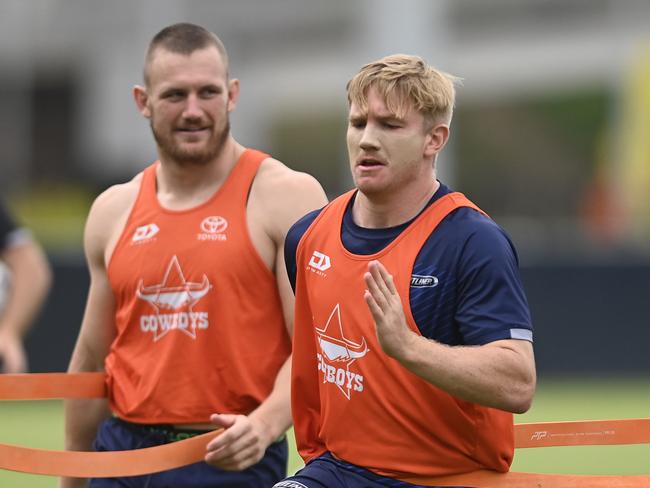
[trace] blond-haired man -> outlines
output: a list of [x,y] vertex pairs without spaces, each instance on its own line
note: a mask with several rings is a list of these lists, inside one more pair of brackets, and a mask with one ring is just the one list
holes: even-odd
[[462,194],[454,192],[436,179],[436,158],[448,141],[455,97],[455,78],[427,65],[419,56],[393,55],[363,66],[348,84],[349,118],[347,137],[350,166],[356,189],[337,198],[322,210],[309,213],[292,227],[285,243],[285,259],[296,297],[292,383],[292,412],[299,451],[307,464],[296,476],[274,485],[278,488],[401,487],[430,486],[434,477],[486,469],[507,472],[513,456],[513,413],[528,410],[536,384],[531,322],[514,247],[504,231]]

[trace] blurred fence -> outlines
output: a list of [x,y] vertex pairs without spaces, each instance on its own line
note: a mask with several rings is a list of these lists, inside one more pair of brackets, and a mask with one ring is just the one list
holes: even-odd
[[[614,375],[619,374],[640,375],[650,373],[650,356],[648,352],[650,341],[650,320],[647,308],[650,303],[650,263],[640,264],[596,266],[597,265],[545,264],[522,267],[522,276],[529,300],[535,327],[535,348],[539,376],[572,375]],[[55,278],[53,289],[45,308],[27,341],[31,372],[54,372],[66,370],[83,314],[89,278],[84,262],[72,260],[57,261],[53,259]]]

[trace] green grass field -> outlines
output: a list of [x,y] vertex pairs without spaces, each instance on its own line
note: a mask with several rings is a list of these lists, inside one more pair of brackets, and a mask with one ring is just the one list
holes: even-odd
[[[613,378],[598,380],[567,380],[545,381],[539,385],[533,407],[527,414],[515,417],[516,423],[544,421],[629,418],[650,417],[650,378],[638,379]],[[517,471],[551,473],[597,474],[650,474],[650,445],[635,445],[631,446],[596,446],[523,449],[517,451],[512,470]],[[0,402],[0,443],[50,449],[61,449],[63,444],[62,401],[44,401],[40,402]],[[57,486],[56,478],[16,473],[0,470],[0,488],[52,488]],[[293,448],[289,469],[293,472],[301,466],[301,462]]]

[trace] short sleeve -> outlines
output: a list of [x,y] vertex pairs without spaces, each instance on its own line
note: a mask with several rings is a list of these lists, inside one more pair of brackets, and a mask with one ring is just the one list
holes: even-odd
[[297,270],[296,263],[296,254],[299,243],[302,237],[312,223],[320,213],[322,209],[318,209],[307,214],[297,221],[289,230],[285,239],[284,252],[285,264],[291,286],[295,293],[296,274]]
[[516,251],[511,241],[502,229],[486,217],[476,224],[466,237],[459,256],[457,280],[457,294],[458,302],[455,319],[464,343],[471,345],[479,345],[501,339],[519,339],[532,341],[532,324],[528,305],[521,279]]

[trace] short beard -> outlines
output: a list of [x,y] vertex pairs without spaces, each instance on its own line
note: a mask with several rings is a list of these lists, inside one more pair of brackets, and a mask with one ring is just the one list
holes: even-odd
[[179,148],[179,146],[171,142],[171,138],[167,138],[158,134],[151,121],[150,123],[151,130],[160,152],[165,158],[173,161],[180,166],[205,166],[219,157],[223,150],[226,141],[230,132],[230,124],[229,119],[226,119],[226,123],[222,131],[212,136],[208,142],[205,150],[199,151],[185,151]]

